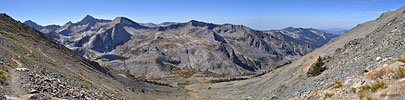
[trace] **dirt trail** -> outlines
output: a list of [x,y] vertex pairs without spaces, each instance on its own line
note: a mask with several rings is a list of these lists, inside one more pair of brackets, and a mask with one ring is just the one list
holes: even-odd
[[[28,80],[29,80],[25,73],[26,73],[26,70],[17,70],[17,67],[16,69],[12,69],[8,74],[9,78],[8,87],[8,91],[7,95],[5,95],[8,99],[15,100],[27,100],[33,95],[28,93],[29,90],[28,89],[29,87],[24,84],[28,82]],[[17,63],[19,63],[18,61]],[[19,68],[21,68],[20,66]]]
[[11,70],[9,74],[10,80],[10,85],[9,83],[10,88],[11,89],[9,89],[11,93],[10,95],[13,96],[20,96],[26,94],[28,94],[25,89],[26,86],[23,85],[28,82],[27,76],[24,75],[24,72],[20,71],[15,70],[17,69],[12,69],[14,70]]
[[19,67],[22,67],[22,63],[15,59],[14,58],[13,56],[12,59],[12,60],[17,63],[18,68]]

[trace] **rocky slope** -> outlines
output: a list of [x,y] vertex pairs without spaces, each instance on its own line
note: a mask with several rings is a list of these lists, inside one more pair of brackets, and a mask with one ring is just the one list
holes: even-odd
[[[394,11],[390,11],[382,14],[378,19],[360,24],[345,34],[337,38],[333,39],[328,43],[321,47],[291,63],[276,70],[257,78],[247,80],[214,84],[195,84],[187,87],[187,89],[194,90],[192,94],[198,94],[197,98],[220,99],[279,99],[283,100],[288,99],[376,99],[384,99],[389,100],[396,99],[401,100],[405,93],[402,89],[404,84],[403,80],[405,71],[404,68],[405,49],[404,44],[405,33],[404,24],[405,9],[404,7]],[[321,73],[312,75],[307,73],[313,72],[316,68],[327,68],[323,70],[317,70]],[[316,64],[318,57],[324,57],[319,61],[324,64]]]
[[[181,72],[195,74],[201,76],[233,76],[257,74],[272,70],[275,68],[288,63],[292,60],[301,56],[324,44],[336,35],[328,34],[318,30],[312,29],[295,28],[288,30],[256,31],[241,25],[234,25],[228,24],[220,25],[196,21],[194,20],[184,23],[173,24],[167,23],[170,26],[146,27],[123,17],[118,17],[113,20],[103,20],[94,18],[90,16],[86,16],[82,21],[75,23],[68,22],[55,31],[60,38],[56,38],[56,40],[86,57],[91,59],[95,59],[103,65],[111,67],[123,73],[129,72],[137,77],[152,79],[156,79],[181,76],[184,74],[176,74],[176,71]],[[105,59],[104,55],[118,56],[118,58],[126,58],[117,60],[113,59]]]
[[[168,87],[163,87],[136,81],[130,80],[120,75],[114,73],[105,67],[101,67],[98,63],[90,61],[72,51],[64,46],[59,44],[52,38],[18,21],[16,21],[6,14],[0,14],[0,93],[1,99],[5,98],[10,99],[91,99],[117,99],[124,98],[133,99],[158,98],[177,99],[182,98],[187,95],[182,91]],[[87,19],[83,21],[92,21],[91,19]],[[74,23],[82,25],[82,23]],[[85,25],[89,25],[92,23],[88,23]],[[87,30],[83,26],[83,30]]]

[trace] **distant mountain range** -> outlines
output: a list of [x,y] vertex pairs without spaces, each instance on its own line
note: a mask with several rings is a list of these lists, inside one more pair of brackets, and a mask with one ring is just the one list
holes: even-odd
[[331,29],[326,29],[322,30],[322,31],[333,34],[338,35],[342,35],[346,33],[347,32],[349,32],[349,29],[341,29],[337,28],[333,28]]
[[242,25],[225,24],[221,25],[192,20],[184,23],[179,23],[169,22],[156,25],[151,23],[140,24],[124,17],[118,17],[113,20],[98,19],[88,15],[80,21],[75,23],[69,22],[62,26],[53,25],[47,26],[41,26],[29,20],[24,23],[54,38],[60,43],[82,55],[90,59],[100,58],[104,55],[113,55],[125,58],[120,60],[108,60],[98,59],[96,60],[104,66],[108,66],[114,69],[130,73],[138,77],[144,77],[148,79],[162,78],[176,76],[182,76],[175,72],[181,70],[192,71],[193,75],[208,76],[212,75],[227,76],[256,74],[272,70],[310,52],[316,48],[321,46],[338,35],[329,34],[316,29],[294,28],[290,27],[282,30],[260,31],[251,29]]
[[177,22],[164,22],[159,24],[149,23],[138,23],[141,25],[148,27],[157,27],[161,26],[162,27],[169,26],[175,24],[180,24]]

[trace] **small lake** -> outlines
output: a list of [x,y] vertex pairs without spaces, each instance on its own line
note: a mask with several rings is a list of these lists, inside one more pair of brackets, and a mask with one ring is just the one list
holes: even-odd
[[96,58],[96,60],[102,59],[106,59],[110,61],[115,60],[125,60],[128,58],[117,55],[112,55],[108,54],[110,55],[104,55],[100,57]]

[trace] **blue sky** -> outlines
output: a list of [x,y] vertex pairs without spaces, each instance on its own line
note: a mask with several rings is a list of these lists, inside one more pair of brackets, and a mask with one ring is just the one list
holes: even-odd
[[96,0],[8,0],[1,0],[0,12],[8,14],[19,21],[32,20],[42,25],[56,24],[61,25],[69,21],[76,22],[80,20],[86,15],[91,15],[97,18],[112,19],[118,16],[122,16],[127,17],[137,22],[148,22],[159,23],[167,21],[184,22],[194,19],[206,22],[221,24],[225,23],[240,24],[259,30],[280,29],[288,26],[309,28],[309,27],[321,29],[338,28],[348,29],[358,24],[377,18],[383,12],[400,8],[405,4],[405,0]]

